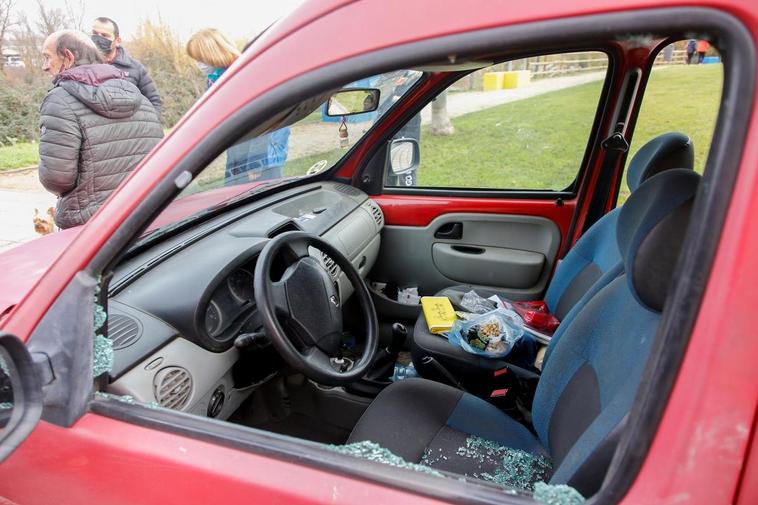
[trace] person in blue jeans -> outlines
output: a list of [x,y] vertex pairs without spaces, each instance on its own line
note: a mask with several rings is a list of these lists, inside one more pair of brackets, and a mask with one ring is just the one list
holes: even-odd
[[290,129],[285,127],[238,144],[230,148],[227,152],[227,162],[225,172],[225,185],[239,184],[240,183],[280,178],[282,174],[282,168],[286,161],[288,152],[288,141],[290,134]]
[[[234,145],[228,149],[224,178],[224,186],[263,180],[279,178],[287,158],[290,129],[286,127]],[[207,76],[207,89],[212,86],[231,64],[240,56],[240,52],[234,44],[216,28],[206,28],[192,35],[187,43],[187,52],[197,63],[199,69]]]

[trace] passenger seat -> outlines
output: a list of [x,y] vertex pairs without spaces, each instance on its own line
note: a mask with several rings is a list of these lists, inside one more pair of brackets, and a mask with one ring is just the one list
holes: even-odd
[[[545,295],[545,301],[550,311],[563,321],[584,295],[597,290],[609,282],[621,272],[621,257],[616,240],[616,229],[620,208],[616,208],[597,221],[578,241],[559,265]],[[473,355],[451,344],[444,338],[429,332],[422,313],[416,323],[411,347],[414,365],[420,373],[434,376],[435,372],[422,362],[423,358],[429,356],[434,358],[464,383],[479,382],[478,377],[504,367],[504,361]],[[694,148],[689,136],[671,131],[650,141],[639,150],[629,164],[627,172],[627,184],[632,193],[648,178],[663,171],[675,168],[692,169],[694,164]],[[473,288],[480,296],[488,297],[501,292],[468,285],[459,285],[442,290],[436,296],[447,296],[454,304],[459,306],[462,296]],[[553,347],[552,342],[545,357],[546,361]]]

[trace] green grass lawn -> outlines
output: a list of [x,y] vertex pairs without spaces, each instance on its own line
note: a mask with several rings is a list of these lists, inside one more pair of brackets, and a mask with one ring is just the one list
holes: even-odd
[[[594,82],[471,113],[452,120],[457,132],[451,137],[432,137],[426,127],[422,128],[421,146],[422,162],[418,175],[419,186],[530,189],[563,189],[573,181],[583,157],[602,83]],[[696,168],[702,172],[713,132],[722,86],[722,69],[720,65],[676,67],[653,72],[638,122],[629,158],[646,142],[656,136],[669,131],[681,131],[691,136],[696,150]],[[625,200],[629,193],[624,183],[621,201]]]
[[514,189],[547,189],[562,190],[572,182],[583,157],[589,130],[592,125],[602,85],[601,80],[494,107],[454,118],[455,134],[450,136],[432,136],[427,126],[421,128],[421,163],[418,173],[419,186]]
[[[716,122],[721,95],[723,79],[723,67],[719,64],[679,66],[654,72],[649,80],[627,161],[628,162],[640,147],[653,138],[667,132],[678,131],[689,135],[693,142],[695,150],[695,170],[702,174],[704,168]],[[629,194],[627,186],[623,182],[618,202],[624,202]]]
[[0,146],[0,171],[20,168],[37,165],[39,160],[38,151],[38,144],[34,143],[18,143],[11,146]]

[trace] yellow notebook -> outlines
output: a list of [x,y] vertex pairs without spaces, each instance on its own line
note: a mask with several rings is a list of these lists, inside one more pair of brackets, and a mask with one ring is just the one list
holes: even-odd
[[429,329],[431,333],[438,334],[446,332],[450,330],[454,321],[457,319],[452,305],[450,301],[447,297],[434,297],[426,296],[421,298],[422,309]]

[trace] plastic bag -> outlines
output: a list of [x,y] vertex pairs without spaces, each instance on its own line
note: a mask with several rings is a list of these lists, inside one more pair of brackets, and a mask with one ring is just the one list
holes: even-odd
[[523,320],[525,325],[538,331],[551,335],[553,334],[560,324],[560,322],[549,310],[544,301],[526,301],[524,302],[512,302],[513,310],[517,312]]
[[544,301],[511,301],[494,295],[487,299],[493,302],[497,307],[516,312],[521,318],[527,329],[532,329],[547,335],[552,335],[560,324],[560,320],[552,314]]
[[484,314],[497,308],[496,302],[479,296],[474,290],[471,290],[463,295],[461,299],[460,306],[469,312],[477,314]]
[[447,338],[451,343],[460,347],[470,353],[493,358],[502,358],[510,352],[516,342],[522,337],[524,330],[520,317],[513,311],[501,309],[497,309],[464,321],[455,321],[452,328],[447,334]]

